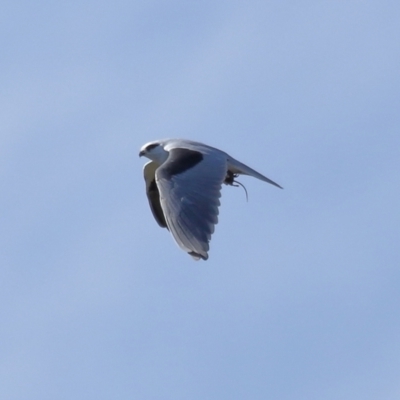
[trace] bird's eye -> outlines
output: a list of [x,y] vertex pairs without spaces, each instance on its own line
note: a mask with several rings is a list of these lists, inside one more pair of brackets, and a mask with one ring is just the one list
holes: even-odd
[[146,149],[148,151],[150,151],[159,145],[157,144],[151,144],[147,146]]

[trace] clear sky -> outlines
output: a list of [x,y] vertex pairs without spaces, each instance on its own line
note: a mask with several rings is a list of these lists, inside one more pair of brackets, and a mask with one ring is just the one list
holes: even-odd
[[[15,0],[2,4],[0,31],[0,397],[5,400],[210,399],[399,400],[400,394],[400,3],[396,1],[167,1],[95,1],[63,2]],[[212,240],[209,260],[196,262],[176,246],[167,230],[158,227],[148,207],[138,150],[145,142],[166,137],[180,137],[200,141],[222,149],[285,187],[284,191],[252,178],[241,178],[249,193],[248,203],[242,188],[223,187],[220,220]]]

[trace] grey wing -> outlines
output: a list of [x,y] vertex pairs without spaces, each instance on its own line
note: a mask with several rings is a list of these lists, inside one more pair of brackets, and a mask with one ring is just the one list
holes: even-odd
[[206,153],[185,149],[178,148],[170,150],[168,160],[156,170],[156,180],[160,195],[160,201],[168,227],[178,245],[196,259],[207,259],[210,239],[218,220],[218,211],[221,186],[226,176],[226,156],[220,151],[211,151]]
[[156,163],[152,161],[145,164],[143,171],[146,184],[146,192],[151,210],[155,219],[160,226],[167,228],[167,226],[164,215],[161,205],[159,191],[156,182],[155,173],[158,167]]

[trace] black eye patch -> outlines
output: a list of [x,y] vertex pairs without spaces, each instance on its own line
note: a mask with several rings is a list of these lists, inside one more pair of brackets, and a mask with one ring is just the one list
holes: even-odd
[[151,144],[147,146],[146,149],[148,151],[152,150],[153,149],[158,146],[160,145],[157,144]]

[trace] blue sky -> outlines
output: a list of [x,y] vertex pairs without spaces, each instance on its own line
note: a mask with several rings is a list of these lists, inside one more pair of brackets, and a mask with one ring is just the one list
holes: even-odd
[[[3,6],[0,27],[1,60],[0,65],[0,222],[0,385],[3,399],[97,399],[374,399],[397,400],[400,396],[400,253],[399,249],[400,201],[400,5],[394,1],[277,2],[203,1],[156,1],[8,2]],[[147,141],[168,137],[181,137],[201,141],[222,149],[284,186],[283,191],[252,178],[241,178],[249,193],[249,203],[242,189],[224,187],[220,217],[207,262],[195,262],[176,246],[166,230],[159,229],[148,208],[138,150]]]

